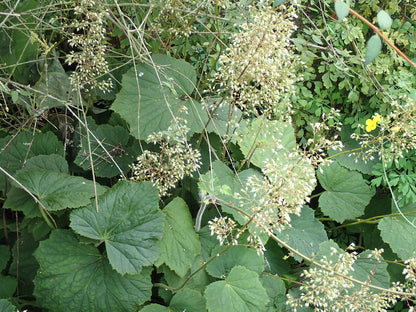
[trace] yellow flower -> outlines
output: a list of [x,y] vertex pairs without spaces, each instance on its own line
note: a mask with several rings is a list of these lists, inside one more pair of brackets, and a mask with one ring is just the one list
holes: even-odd
[[372,130],[376,129],[376,122],[373,122],[375,121],[371,119],[367,119],[366,122],[366,131],[369,132],[374,131]]
[[381,118],[379,114],[375,114],[375,116],[371,119],[367,119],[366,122],[366,131],[369,132],[370,132],[376,129],[377,125],[377,123],[380,123]]

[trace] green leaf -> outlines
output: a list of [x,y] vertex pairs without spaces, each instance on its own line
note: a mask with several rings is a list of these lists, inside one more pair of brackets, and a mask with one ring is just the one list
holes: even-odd
[[[7,22],[5,26],[0,28],[0,62],[6,73],[7,71],[9,77],[13,76],[16,81],[26,85],[33,79],[39,51],[38,46],[39,42],[32,37],[31,30],[36,31],[37,16],[36,18],[33,14],[27,14],[27,12],[38,9],[38,1],[34,0],[30,0],[22,2],[17,2],[13,8],[13,13],[17,14],[21,17],[20,22],[26,25],[23,30],[16,26],[16,23],[20,23],[15,16],[10,28]],[[1,11],[5,11],[10,7],[7,3]],[[2,22],[7,20],[2,18]],[[33,36],[36,34],[33,31]]]
[[[147,139],[149,135],[155,132],[166,130],[170,126],[173,119],[178,117],[186,119],[188,121],[187,125],[191,130],[190,136],[193,132],[201,131],[207,120],[207,116],[200,104],[189,97],[193,92],[196,81],[196,72],[190,64],[182,60],[175,59],[166,55],[153,55],[152,59],[155,66],[146,63],[140,64],[129,70],[123,75],[122,82],[122,88],[112,106],[113,110],[118,113],[127,121],[130,126],[130,133],[138,139]],[[188,115],[184,110],[186,108]]]
[[389,29],[391,26],[393,21],[390,16],[386,11],[382,10],[380,10],[377,15],[377,22],[380,28],[380,29],[385,30]]
[[335,10],[338,20],[342,21],[344,19],[349,15],[349,5],[346,3],[342,1],[336,1],[334,6],[335,8]]
[[266,292],[259,279],[258,274],[245,268],[240,266],[236,266],[231,271],[228,277],[223,281],[219,281],[212,283],[206,288],[205,295],[207,302],[207,307],[209,312],[254,312],[252,311],[260,312],[264,311],[269,300]]
[[212,250],[218,245],[218,241],[215,236],[212,236],[208,225],[207,225],[203,227],[202,227],[200,231],[198,232],[201,243],[201,255],[203,260],[207,261],[210,257]]
[[27,161],[25,165],[25,169],[41,169],[59,172],[62,173],[68,173],[69,169],[68,164],[64,157],[61,156],[56,154],[52,154],[48,155],[42,155],[34,156],[27,160]]
[[221,138],[235,142],[236,137],[235,134],[236,129],[246,126],[247,122],[245,119],[242,119],[242,112],[235,106],[229,103],[223,104],[223,98],[207,98],[209,99],[204,99],[204,103],[210,107],[212,107],[212,110],[210,110],[210,117],[207,124],[206,129],[207,132],[213,132],[219,135]]
[[163,263],[165,263],[180,276],[183,277],[191,266],[195,258],[201,251],[201,244],[198,237],[194,229],[192,217],[190,214],[189,209],[184,200],[178,197],[177,197],[167,205],[162,211],[165,215],[164,224],[164,233],[159,245],[160,247],[160,256],[154,265],[159,266]]
[[41,306],[57,312],[64,311],[99,311],[125,312],[136,311],[141,304],[150,299],[152,286],[150,278],[151,270],[146,268],[140,275],[128,275],[122,276],[112,269],[106,258],[96,248],[91,245],[80,244],[73,233],[68,230],[54,230],[51,234],[49,239],[41,242],[39,247],[34,254],[40,266],[35,279],[35,289],[34,294]]
[[3,299],[11,298],[15,292],[17,287],[17,279],[11,276],[5,276],[1,274],[0,275],[0,298],[5,298]]
[[[300,216],[295,215],[291,216],[291,227],[281,230],[281,232],[275,230],[275,235],[292,247],[308,257],[311,257],[319,251],[319,245],[323,242],[327,241],[327,236],[323,224],[314,217],[314,210],[305,205],[302,209]],[[298,256],[294,254],[294,258],[298,261],[303,260]]]
[[71,214],[71,228],[83,236],[100,241],[104,241],[110,264],[119,274],[135,274],[140,273],[142,267],[152,265],[159,255],[159,248],[157,244],[163,234],[163,215],[159,208],[158,190],[149,182],[136,183],[125,181],[120,181],[106,193],[98,198],[98,213],[94,203],[78,210],[74,210]]
[[[381,232],[381,236],[384,242],[388,243],[392,250],[403,260],[413,258],[416,254],[414,249],[409,246],[416,246],[416,223],[414,218],[411,214],[406,216],[407,220],[402,216],[398,215],[397,216],[385,217],[378,223],[378,228]],[[416,211],[416,203],[410,203],[400,207],[403,214],[404,213]],[[394,207],[393,212],[397,213],[398,211]]]
[[[89,135],[90,148],[92,152],[92,160],[94,168],[94,172],[97,176],[104,177],[113,177],[122,173],[126,173],[130,168],[129,166],[135,161],[140,151],[140,146],[138,140],[129,135],[128,131],[119,126],[113,126],[106,124],[97,126],[91,122],[88,122],[88,126],[94,135]],[[91,170],[91,164],[89,152],[87,136],[85,132],[85,128],[82,128],[81,133],[80,148],[74,162],[79,166],[85,170]]]
[[[353,278],[369,284],[370,285],[388,289],[390,285],[390,278],[387,269],[387,263],[382,259],[378,262],[372,257],[370,257],[372,251],[366,250],[358,255],[358,257],[353,266],[353,269],[347,274]],[[316,254],[315,259],[318,262],[325,257],[335,265],[339,262],[339,255],[345,252],[335,243],[331,240],[320,244],[320,251]],[[346,289],[346,294],[360,290],[363,286],[355,283],[355,287],[351,289]]]
[[274,0],[274,5],[275,7],[279,6],[287,1],[288,0]]
[[[31,134],[27,132],[22,132],[13,138],[7,137],[0,139],[0,146],[2,147],[0,151],[0,166],[6,169],[11,174],[13,174],[24,166],[27,160],[36,155],[45,155],[56,154],[64,156],[64,150],[62,142],[58,141],[58,138],[51,132]],[[5,180],[4,175],[0,172],[0,190],[3,190],[5,186]]]
[[187,288],[184,288],[173,296],[169,306],[171,311],[174,312],[192,311],[193,312],[206,312],[206,302],[205,298],[201,294],[201,293],[195,290]]
[[0,299],[0,311],[5,312],[18,312],[18,311],[17,307],[16,307],[10,303],[7,299]]
[[79,105],[78,95],[73,89],[68,75],[57,58],[55,58],[47,65],[43,65],[43,74],[39,80],[35,84],[37,92],[35,98],[37,106],[38,114],[48,109],[55,107],[64,107],[70,103],[74,105]]
[[[374,257],[371,257],[371,251],[367,250],[359,254],[359,259],[355,263],[353,267],[354,269],[351,273],[352,277],[364,282],[370,282],[371,285],[380,287],[388,289],[390,286],[390,276],[387,270],[387,263],[381,259],[380,262],[375,261]],[[362,287],[357,285],[358,289]]]
[[260,277],[260,280],[268,295],[269,299],[266,309],[267,312],[272,312],[279,311],[275,305],[275,301],[278,299],[279,295],[285,295],[286,293],[286,288],[284,283],[282,279],[279,278],[279,276],[274,276],[262,274]]
[[33,292],[33,279],[35,278],[36,272],[39,266],[36,260],[33,255],[34,252],[38,246],[38,242],[35,241],[32,236],[25,231],[20,235],[19,240],[13,246],[12,252],[13,254],[13,261],[10,267],[9,274],[19,278],[19,295],[26,295],[30,296]]
[[[261,177],[261,174],[257,171],[252,169],[244,170],[237,175],[221,161],[217,160],[212,163],[212,171],[202,175],[198,184],[201,194],[210,194],[221,199],[225,202],[230,202],[239,207],[239,200],[234,198],[234,193],[240,193],[243,188],[245,188],[247,181],[250,176],[254,176]],[[229,208],[226,206],[221,207],[224,211],[233,215],[236,221],[243,225],[248,221],[248,217],[238,212],[234,209]],[[250,215],[251,211],[248,205],[245,211]]]
[[141,308],[140,312],[171,312],[171,310],[169,308],[159,304],[149,304],[151,305],[146,305],[142,310]]
[[[164,278],[165,278],[168,285],[173,288],[178,288],[186,282],[186,286],[185,287],[196,290],[201,292],[205,290],[206,286],[212,281],[212,278],[207,274],[206,270],[201,270],[196,273],[189,281],[186,281],[187,276],[183,277],[178,276],[177,274],[166,265],[162,265],[162,266],[158,268],[158,272],[163,274]],[[199,256],[195,258],[195,259],[189,272],[195,272],[201,268],[201,263],[204,263],[204,260]]]
[[349,170],[341,166],[336,162],[334,162],[329,165],[322,167],[322,172],[318,170],[317,175],[318,179],[322,186],[326,191],[322,193],[319,199],[319,206],[324,214],[341,223],[345,220],[357,218],[363,214],[366,207],[375,193],[365,182],[361,174],[357,172]]
[[270,239],[265,246],[266,251],[264,252],[265,262],[265,271],[272,274],[276,274],[282,276],[290,271],[290,264],[286,258],[286,254],[276,241]]
[[370,64],[379,54],[381,50],[382,46],[382,43],[380,37],[376,34],[374,34],[368,41],[366,46],[365,61],[366,64]]
[[[68,174],[48,170],[34,169],[23,169],[15,174],[16,179],[38,198],[46,207],[48,210],[52,211],[61,210],[67,208],[75,208],[84,206],[90,203],[90,199],[95,196],[95,191],[93,182],[82,177],[72,176]],[[106,188],[96,183],[96,190],[98,195],[105,193]],[[14,201],[10,200],[6,206],[14,210],[19,210],[19,208],[11,204]],[[6,199],[9,200],[10,196]]]
[[7,195],[6,201],[4,203],[4,208],[6,208],[17,211],[21,211],[24,213],[25,217],[29,218],[42,217],[39,206],[29,194],[24,190],[18,187],[12,186],[10,190]]
[[368,152],[369,148],[362,149],[360,143],[356,139],[350,138],[353,131],[349,125],[343,125],[341,132],[341,138],[343,143],[343,147],[341,151],[337,150],[329,149],[327,154],[330,156],[338,155],[333,158],[333,159],[343,166],[351,170],[356,170],[362,173],[366,174],[371,175],[375,165],[380,162],[380,158],[376,153],[372,153],[373,159],[363,159],[363,155],[370,156]]
[[[233,268],[238,265],[242,266],[246,268],[259,274],[264,270],[264,257],[258,255],[256,249],[244,246],[231,246],[231,248],[224,253],[220,255],[207,265],[206,269],[209,274],[214,277],[219,278],[223,278],[228,275]],[[226,246],[217,246],[212,252],[212,257],[214,257],[228,247]]]
[[[249,126],[244,128],[238,136],[238,142],[242,151],[246,158],[248,164],[252,163],[262,169],[268,177],[270,183],[277,185],[279,189],[284,189],[288,190],[282,196],[286,202],[291,203],[300,201],[297,192],[302,193],[305,197],[309,196],[315,187],[316,182],[314,167],[298,151],[293,128],[290,123],[262,118],[256,118]],[[264,171],[271,163],[273,169]],[[258,196],[263,196],[260,194],[253,194],[253,197]]]
[[243,129],[241,133],[238,134],[238,143],[243,153],[248,161],[260,168],[263,168],[266,162],[270,159],[274,159],[286,161],[287,155],[288,154],[296,150],[296,142],[293,127],[288,123],[275,120],[269,120],[261,117],[256,119],[249,125]]
[[[243,225],[249,221],[249,216],[253,214],[253,209],[257,208],[252,203],[256,201],[255,197],[261,195],[252,193],[246,194],[253,197],[253,201],[247,201],[245,205],[240,205],[240,200],[234,197],[235,193],[240,193],[247,188],[247,183],[249,179],[254,177],[262,179],[261,173],[253,169],[249,169],[242,171],[237,175],[221,161],[217,160],[212,163],[212,171],[201,176],[201,180],[198,184],[201,194],[208,194],[213,195],[225,202],[230,203],[246,212],[246,214],[239,212],[236,210],[225,205],[221,207],[223,211],[232,215],[239,224]],[[267,234],[261,234],[262,232],[255,224],[250,223],[248,227],[250,232],[259,234],[262,241],[265,244],[268,238]]]

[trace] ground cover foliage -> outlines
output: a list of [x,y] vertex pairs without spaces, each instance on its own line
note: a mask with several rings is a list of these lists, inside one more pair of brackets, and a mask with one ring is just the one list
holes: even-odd
[[231,311],[413,311],[416,288],[416,185],[416,74],[416,5],[413,0],[367,1],[279,1],[219,0],[35,1],[4,0],[0,4],[0,188],[2,211],[0,239],[0,311]]

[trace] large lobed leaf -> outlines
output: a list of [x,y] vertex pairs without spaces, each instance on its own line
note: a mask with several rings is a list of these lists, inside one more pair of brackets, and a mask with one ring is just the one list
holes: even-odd
[[151,304],[144,307],[140,312],[182,312],[186,311],[199,312],[206,312],[205,302],[205,298],[197,291],[189,288],[185,288],[174,295],[171,300],[168,308],[159,304]]
[[92,181],[79,177],[69,175],[69,174],[39,169],[23,169],[16,173],[17,180],[24,186],[44,204],[48,210],[52,211],[61,210],[67,208],[75,208],[87,205],[95,194],[96,189],[98,195],[103,194],[106,190],[106,188],[96,183],[95,188]]
[[[58,141],[58,138],[51,132],[32,134],[26,132],[22,132],[12,139],[10,137],[0,138],[0,166],[8,171],[12,175],[18,170],[22,168],[31,157],[38,155],[49,155],[53,154],[64,155],[64,150],[62,142]],[[6,177],[0,172],[0,190],[4,190],[6,183]]]
[[[182,60],[175,59],[166,55],[153,55],[152,60],[153,64],[142,63],[131,69],[124,74],[122,80],[122,88],[112,106],[112,109],[118,113],[127,121],[130,126],[130,131],[132,135],[139,139],[146,139],[152,133],[165,130],[172,124],[172,120],[179,117],[187,120],[187,125],[191,128],[191,133],[202,130],[207,120],[206,114],[199,103],[191,99],[190,96],[193,92],[196,80],[196,73],[193,67],[188,63]],[[183,110],[185,106],[188,113]]]
[[51,234],[49,239],[41,242],[39,247],[34,254],[40,266],[35,279],[35,289],[34,293],[39,303],[54,312],[67,311],[93,311],[98,312],[103,311],[122,312],[137,311],[139,305],[150,299],[152,286],[150,278],[151,270],[147,269],[136,275],[121,275],[112,269],[107,259],[93,245],[80,244],[73,233],[68,230],[54,230]]
[[212,252],[211,258],[219,254],[214,260],[207,265],[206,269],[209,274],[214,277],[219,278],[223,278],[228,275],[233,268],[238,265],[246,268],[259,274],[264,270],[264,257],[258,255],[256,249],[244,246],[231,246],[231,248],[222,254],[219,253],[228,247],[225,246],[217,246]]
[[[354,278],[370,285],[384,288],[388,288],[390,284],[390,278],[387,269],[387,263],[382,260],[378,263],[371,255],[371,251],[367,250],[359,254],[358,258],[355,262],[352,269],[348,275]],[[319,251],[316,255],[315,260],[319,262],[325,256],[327,259],[332,261],[335,266],[339,259],[339,254],[344,252],[334,241],[330,240],[322,243],[319,247]],[[350,289],[353,291],[358,290],[364,286],[356,284],[354,289]],[[333,253],[334,248],[337,252]]]
[[189,209],[184,200],[178,197],[177,197],[162,210],[165,216],[164,223],[164,233],[162,238],[160,241],[160,255],[155,264],[158,266],[165,263],[180,276],[183,277],[191,266],[195,258],[201,252],[201,244],[198,237],[194,229],[192,217],[190,214]]
[[[275,235],[293,248],[300,252],[308,257],[311,257],[319,251],[320,244],[328,240],[323,224],[314,217],[314,210],[305,205],[302,209],[300,216],[295,215],[291,216],[291,226],[280,231],[275,231]],[[294,258],[298,261],[303,260],[298,256],[294,254]]]
[[235,266],[231,271],[224,281],[219,281],[212,283],[206,288],[205,295],[207,302],[207,307],[209,312],[254,312],[252,311],[260,312],[265,311],[269,298],[266,291],[260,281],[258,274],[241,266]]
[[91,155],[95,175],[102,177],[113,177],[122,173],[126,173],[130,168],[129,166],[136,160],[140,150],[140,146],[138,141],[134,137],[130,136],[127,130],[120,126],[113,126],[108,124],[96,125],[92,119],[88,119],[88,128],[94,135],[89,134],[89,141],[87,137],[84,127],[81,131],[79,141],[80,148],[74,162],[79,166],[85,170],[91,170],[91,161],[88,149],[92,150]]
[[[378,224],[378,228],[381,232],[381,236],[384,242],[388,243],[393,251],[403,260],[411,258],[416,255],[414,246],[416,246],[416,224],[415,219],[412,214],[406,215],[406,219],[400,215],[391,216],[383,218]],[[411,203],[400,207],[402,213],[407,213],[416,211],[416,203]],[[398,211],[393,202],[393,212],[398,213]]]
[[238,136],[238,143],[243,153],[248,160],[259,168],[263,168],[266,162],[270,159],[274,159],[283,161],[287,161],[287,155],[295,151],[296,149],[296,142],[293,127],[288,123],[275,120],[269,120],[265,118],[258,118],[249,125],[244,128]]
[[374,167],[377,163],[380,163],[380,159],[377,153],[372,153],[373,159],[364,159],[364,155],[368,155],[369,148],[362,148],[359,141],[350,137],[353,132],[350,125],[343,125],[341,132],[341,138],[343,143],[343,147],[341,151],[337,150],[329,149],[328,151],[328,155],[333,157],[339,164],[351,170],[356,170],[364,174],[371,175]]
[[[242,225],[246,224],[249,220],[249,217],[257,207],[254,203],[256,202],[256,196],[261,196],[261,194],[254,194],[253,192],[249,192],[246,196],[250,196],[250,200],[247,200],[243,203],[235,197],[235,194],[241,193],[247,188],[247,184],[250,178],[262,178],[261,173],[251,168],[236,174],[222,162],[217,160],[212,163],[212,170],[201,176],[201,180],[198,184],[201,194],[208,194],[214,197],[221,199],[224,203],[228,203],[232,206],[240,208],[243,212],[241,212],[224,204],[220,208],[225,212],[231,214],[238,223]],[[261,234],[262,232],[252,221],[248,226],[249,231],[252,233],[257,233],[265,244],[268,238],[267,234]]]
[[98,213],[94,203],[71,213],[71,228],[85,237],[105,242],[106,249],[110,264],[119,274],[139,274],[143,266],[152,265],[159,255],[159,248],[157,244],[163,234],[163,224],[164,216],[158,207],[159,203],[158,190],[149,182],[136,183],[125,181],[120,181],[106,193],[98,198]]
[[341,166],[336,162],[334,162],[329,165],[322,167],[322,172],[318,170],[317,175],[318,179],[325,191],[319,198],[319,205],[323,212],[324,213],[336,221],[341,223],[347,219],[353,219],[362,215],[366,207],[375,193],[365,182],[361,174],[357,172],[349,170]]

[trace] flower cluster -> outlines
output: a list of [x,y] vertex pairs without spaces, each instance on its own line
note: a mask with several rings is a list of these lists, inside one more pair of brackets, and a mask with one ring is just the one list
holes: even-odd
[[187,37],[196,31],[195,24],[199,11],[209,11],[212,6],[212,1],[208,0],[163,0],[150,0],[149,3],[154,9],[154,17],[149,22],[150,30],[159,33],[166,33],[170,35],[181,36]]
[[100,89],[105,92],[112,88],[112,82],[110,79],[104,80],[96,80],[101,76],[109,72],[109,68],[106,58],[106,46],[104,42],[106,32],[105,23],[105,19],[107,12],[102,1],[88,0],[81,0],[76,2],[74,9],[74,18],[67,22],[67,26],[70,30],[68,44],[75,50],[67,55],[66,60],[68,65],[76,64],[76,69],[71,75],[70,80],[73,87],[88,91],[98,87]]
[[264,176],[260,177],[256,175],[250,177],[245,188],[240,193],[236,195],[243,210],[249,212],[252,216],[252,223],[264,231],[271,232],[274,230],[280,231],[287,226],[290,226],[291,214],[300,215],[302,207],[309,199],[308,197],[314,189],[316,182],[313,166],[307,158],[303,158],[301,154],[294,152],[288,154],[284,160],[269,159],[262,170]]
[[231,91],[231,101],[248,114],[256,114],[260,113],[277,117],[288,118],[291,108],[288,96],[294,92],[294,84],[302,76],[297,74],[297,68],[301,63],[299,58],[294,52],[290,37],[296,27],[293,21],[295,15],[294,10],[276,11],[270,8],[257,9],[253,8],[253,21],[241,25],[241,31],[233,35],[233,43],[220,58],[221,66],[217,73],[216,79],[220,82],[219,87],[227,86]]
[[331,149],[334,150],[342,150],[343,144],[338,134],[341,132],[342,123],[336,120],[340,117],[340,112],[332,108],[328,113],[322,113],[320,122],[313,123],[310,125],[312,129],[312,136],[306,141],[305,148],[305,154],[311,161],[313,165],[317,167],[322,163],[331,161],[332,160],[327,158],[327,151]]
[[[208,222],[209,228],[211,232],[211,236],[216,235],[217,240],[219,241],[220,245],[242,245],[250,247],[256,250],[258,255],[262,254],[266,250],[263,242],[260,236],[258,234],[262,231],[258,228],[254,227],[249,224],[241,227],[237,227],[237,223],[232,219],[226,216],[224,217],[216,217]],[[247,234],[246,240],[247,241],[243,243],[238,240],[243,233]],[[245,230],[249,229],[249,231]]]
[[198,150],[193,149],[183,136],[187,131],[186,127],[171,127],[167,131],[163,131],[149,136],[148,141],[160,146],[160,150],[157,152],[146,150],[138,158],[136,164],[132,165],[133,175],[130,180],[139,181],[150,181],[159,188],[160,197],[168,195],[168,190],[175,187],[176,183],[184,178],[185,175],[190,175],[200,168],[201,160],[201,156]]
[[232,244],[237,245],[238,236],[234,237],[234,231],[236,226],[236,222],[228,217],[216,217],[212,220],[208,221],[211,236],[216,235],[216,237],[220,243],[221,246],[225,244],[226,245]]
[[[320,264],[328,269],[317,267],[312,267],[302,273],[303,282],[300,288],[301,294],[299,298],[295,298],[290,294],[287,295],[288,299],[287,303],[295,312],[300,306],[313,307],[315,311],[349,311],[353,312],[372,311],[376,312],[385,311],[393,304],[397,301],[397,295],[390,291],[382,292],[374,290],[364,285],[358,285],[342,276],[350,277],[354,269],[358,256],[357,252],[340,252],[333,248],[330,257],[323,256],[320,260]],[[370,256],[375,257],[375,268],[381,260],[380,255],[380,251],[376,251]],[[402,291],[401,286],[395,285],[389,290],[396,291]],[[335,258],[338,254],[337,261],[330,260]]]

